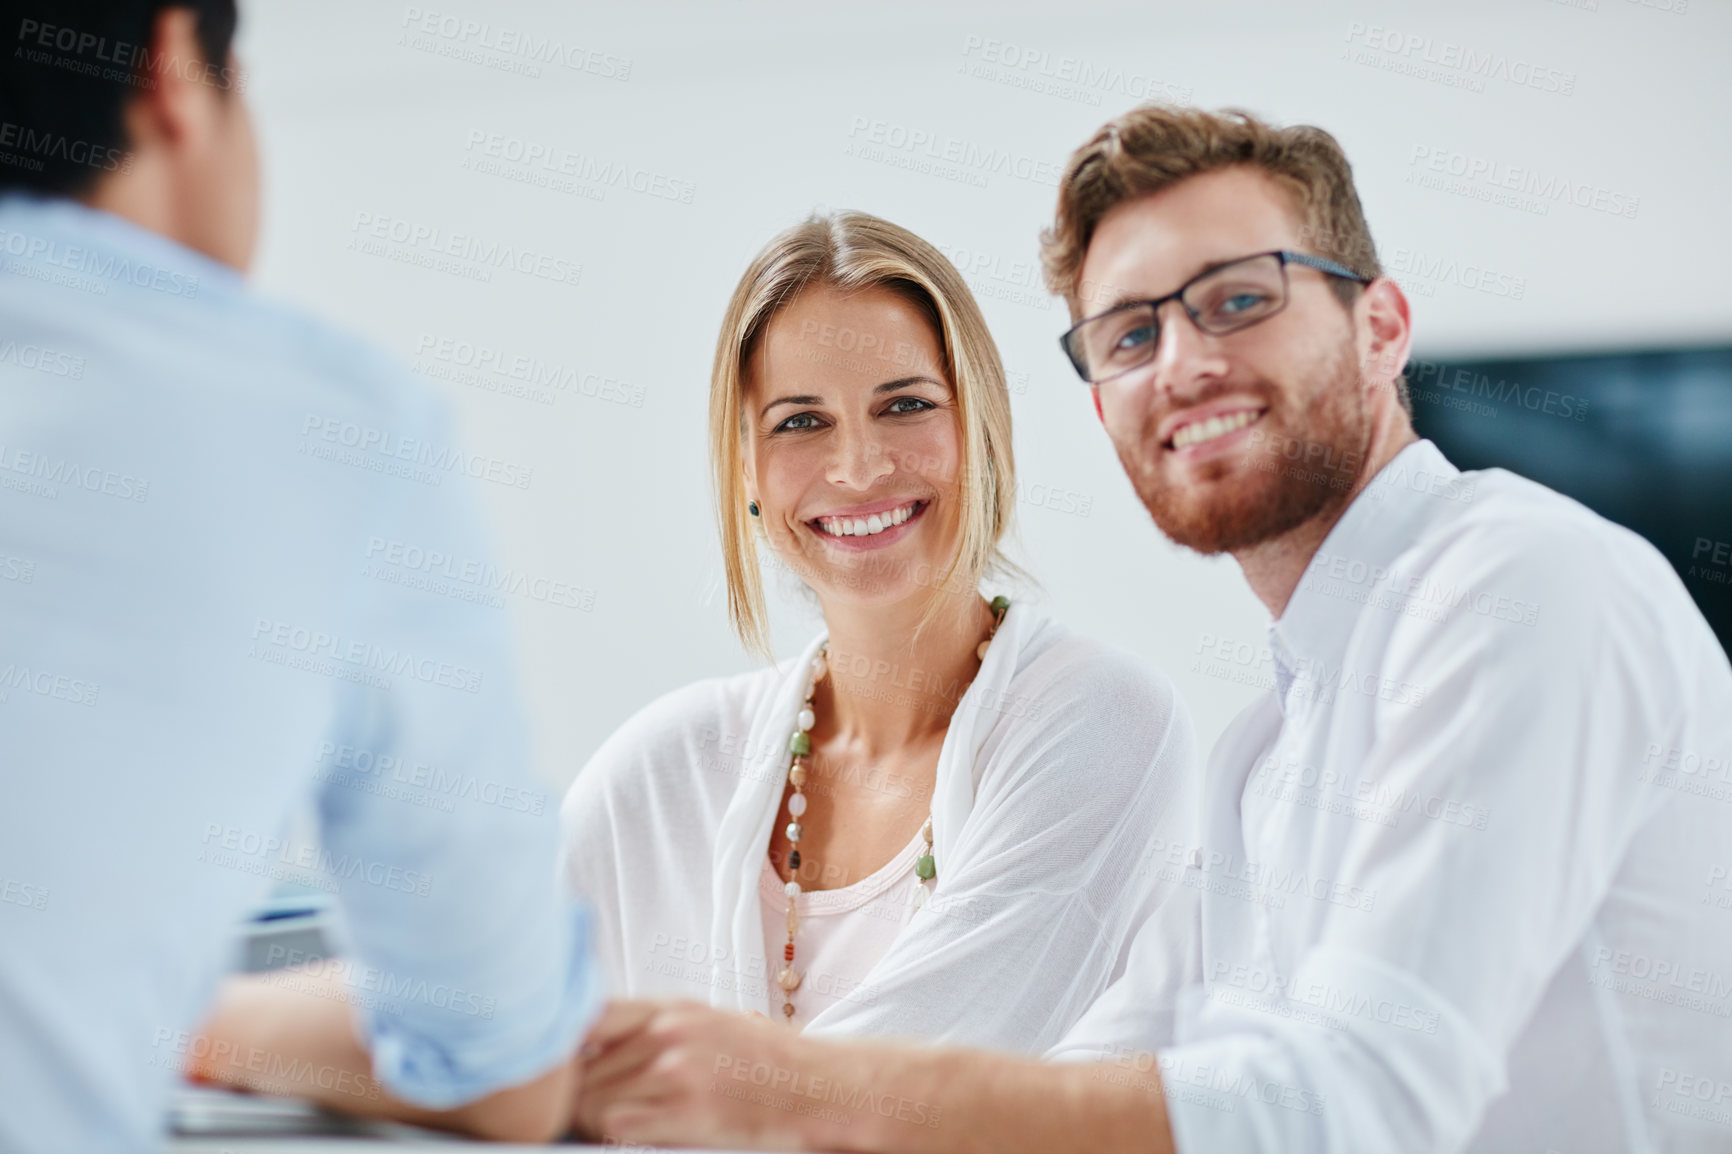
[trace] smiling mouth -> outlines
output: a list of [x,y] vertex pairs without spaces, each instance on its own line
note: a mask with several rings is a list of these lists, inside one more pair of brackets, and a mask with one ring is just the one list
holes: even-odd
[[1245,409],[1182,424],[1165,444],[1167,448],[1176,450],[1209,442],[1245,427],[1261,418],[1267,409]]
[[839,538],[874,536],[911,520],[924,511],[929,502],[917,499],[887,511],[864,517],[820,517],[806,522],[819,535]]

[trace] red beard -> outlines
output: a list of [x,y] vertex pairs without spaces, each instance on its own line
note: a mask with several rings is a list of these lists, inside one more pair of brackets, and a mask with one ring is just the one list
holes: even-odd
[[1203,554],[1231,552],[1277,538],[1318,516],[1331,513],[1345,505],[1356,488],[1371,436],[1362,379],[1350,354],[1345,348],[1322,368],[1323,382],[1297,412],[1290,411],[1295,390],[1266,389],[1269,408],[1251,431],[1251,442],[1242,450],[1210,460],[1191,470],[1194,479],[1176,480],[1168,472],[1171,451],[1158,441],[1155,431],[1168,412],[1151,413],[1128,444],[1114,439],[1121,463],[1157,526],[1173,541]]

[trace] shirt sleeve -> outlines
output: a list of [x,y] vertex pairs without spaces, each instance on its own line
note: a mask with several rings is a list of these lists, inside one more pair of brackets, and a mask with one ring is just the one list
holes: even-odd
[[[1043,1059],[1054,1061],[1114,1060],[1121,1062],[1153,1059],[1155,1052],[1173,1043],[1177,1008],[1181,995],[1201,980],[1199,891],[1193,886],[1183,886],[1165,898],[1147,920],[1141,923],[1119,974]],[[1163,865],[1177,877],[1185,876],[1183,862]],[[1171,841],[1174,846],[1192,843]],[[1169,839],[1156,838],[1164,846]]]
[[[496,598],[445,595],[457,583],[383,581],[387,573],[497,573],[469,478],[454,468],[425,479],[386,475],[378,482],[388,498],[365,540],[353,543],[361,578],[343,635],[324,648],[340,671],[337,725],[320,759],[340,771],[325,775],[317,798],[324,869],[337,881],[351,956],[343,962],[361,1033],[370,1045],[376,1075],[394,1094],[429,1108],[448,1108],[534,1077],[568,1056],[597,1010],[602,988],[590,960],[588,911],[566,892],[558,871],[556,810],[532,771],[509,634],[509,615]],[[443,412],[429,403],[398,417],[386,436],[438,446],[453,444]]]
[[1660,802],[1633,774],[1648,734],[1661,732],[1667,709],[1639,589],[1613,576],[1621,566],[1605,544],[1559,526],[1512,543],[1509,530],[1467,532],[1431,573],[1447,587],[1468,589],[1467,601],[1443,624],[1403,617],[1384,627],[1382,675],[1426,689],[1420,707],[1378,701],[1369,711],[1375,733],[1365,765],[1324,767],[1418,803],[1395,825],[1359,821],[1326,883],[1352,903],[1290,901],[1279,932],[1304,934],[1299,963],[1266,1001],[1208,997],[1182,1032],[1187,1041],[1160,1054],[1161,1073],[1178,1150],[1325,1152],[1462,1149],[1507,1081],[1505,1058],[1556,973],[1579,948],[1635,833]]
[[[674,811],[648,803],[649,794],[679,792],[687,801],[703,782],[682,782],[672,787],[658,784],[658,768],[685,760],[678,732],[709,700],[708,687],[702,683],[666,695],[639,710],[614,732],[579,771],[559,808],[562,869],[569,889],[592,903],[594,952],[611,997],[637,996],[634,967],[626,949],[626,924],[641,907],[678,910],[701,922],[703,915],[689,911],[688,887],[657,887],[644,869],[630,869],[628,847],[631,843],[646,846],[693,835]],[[632,835],[621,839],[622,828]]]
[[933,1043],[982,1046],[1038,1054],[1057,1043],[1108,985],[1128,952],[1136,924],[1176,888],[1150,869],[1143,850],[1166,814],[1179,821],[1194,811],[1196,766],[1192,724],[1168,682],[1132,663],[1104,656],[1055,668],[1041,684],[1018,683],[1008,700],[1030,706],[1035,715],[1004,719],[982,749],[976,800],[949,862],[940,862],[936,888],[852,997],[828,1008],[809,1024],[808,1033],[834,1037],[917,1037]]

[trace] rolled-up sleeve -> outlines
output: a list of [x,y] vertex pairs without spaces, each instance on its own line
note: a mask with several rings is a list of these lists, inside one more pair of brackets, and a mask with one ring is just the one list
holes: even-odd
[[[532,770],[502,592],[511,580],[494,562],[466,470],[452,467],[435,484],[403,477],[363,540],[353,542],[361,579],[347,633],[329,646],[340,684],[336,732],[319,750],[321,866],[340,891],[350,1000],[380,1079],[395,1095],[430,1108],[448,1108],[534,1077],[568,1056],[598,1009],[603,988],[591,960],[589,914],[558,877],[557,804]],[[417,401],[385,435],[437,447],[453,443],[440,409]]]

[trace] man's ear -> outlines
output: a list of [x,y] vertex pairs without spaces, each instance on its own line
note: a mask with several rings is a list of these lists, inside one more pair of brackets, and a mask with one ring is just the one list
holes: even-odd
[[[127,127],[135,150],[156,146],[182,146],[207,129],[217,102],[225,95],[214,84],[206,83],[207,72],[197,34],[197,13],[186,7],[168,7],[159,12],[152,27],[146,71],[141,72],[127,111]],[[220,69],[225,61],[210,62]]]
[[1354,311],[1358,353],[1362,376],[1368,389],[1388,388],[1392,391],[1405,368],[1411,350],[1412,328],[1409,303],[1399,286],[1389,277],[1380,277],[1364,289],[1355,303]]
[[1089,389],[1097,417],[1104,427],[1104,414],[1100,398],[1100,390],[1098,385],[1090,385]]

